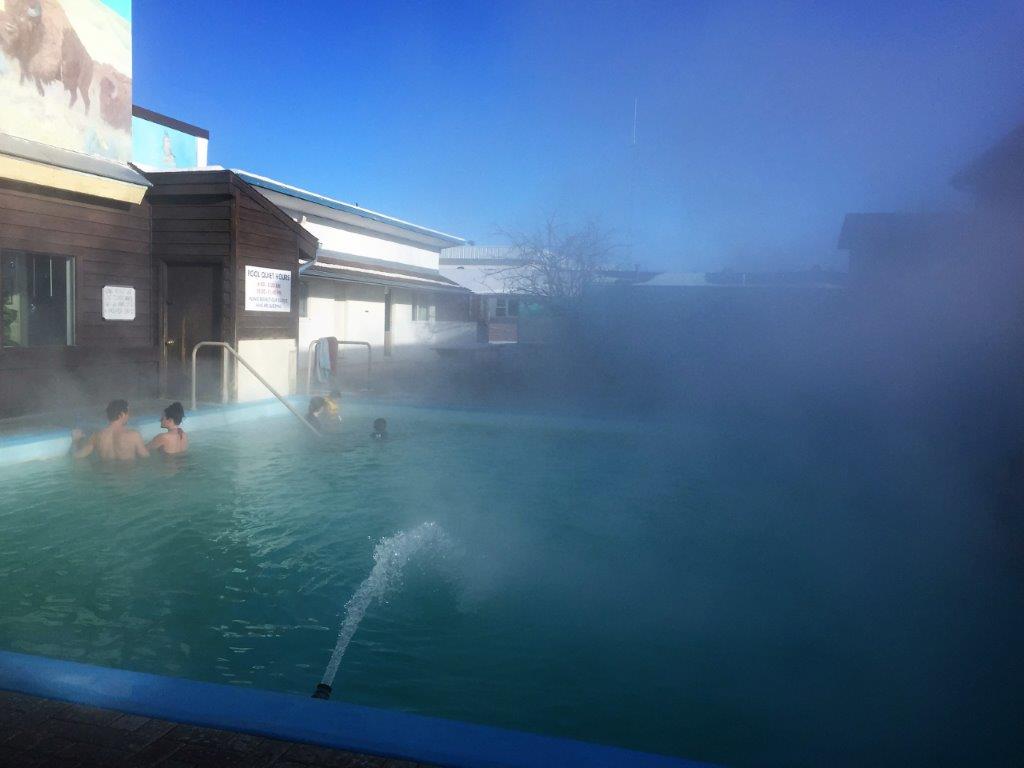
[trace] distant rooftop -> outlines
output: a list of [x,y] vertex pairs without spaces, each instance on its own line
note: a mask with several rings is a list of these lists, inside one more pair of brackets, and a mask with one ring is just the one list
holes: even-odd
[[520,262],[515,246],[501,245],[490,245],[486,246],[465,244],[459,246],[446,248],[441,251],[440,258],[441,264],[478,264],[482,265],[509,264]]
[[1024,200],[1024,124],[1021,124],[1007,134],[998,142],[979,156],[965,168],[953,177],[952,182],[954,187],[988,199],[1009,199]]
[[517,270],[509,270],[499,263],[482,264],[451,262],[446,263],[442,256],[440,272],[444,278],[478,295],[497,295],[514,294],[522,277]]
[[696,287],[717,288],[790,287],[805,286],[828,287],[845,285],[846,279],[845,273],[817,268],[801,270],[753,272],[741,272],[726,270],[715,272],[668,272],[659,274],[650,279],[636,285],[646,287]]

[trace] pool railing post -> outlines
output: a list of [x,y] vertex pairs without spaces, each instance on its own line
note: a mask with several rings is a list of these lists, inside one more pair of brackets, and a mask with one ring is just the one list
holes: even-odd
[[221,393],[221,404],[227,404],[229,400],[229,367],[230,361],[229,354],[227,349],[222,349]]
[[228,344],[224,342],[210,341],[204,341],[199,343],[193,348],[192,357],[192,410],[197,411],[197,356],[199,349],[205,346],[221,347],[225,353],[230,353],[233,358],[247,370],[304,425],[319,437],[321,432],[311,423],[257,371]]

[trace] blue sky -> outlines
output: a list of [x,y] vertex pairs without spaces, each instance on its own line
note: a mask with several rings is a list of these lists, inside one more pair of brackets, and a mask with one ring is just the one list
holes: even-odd
[[100,0],[106,5],[112,9],[117,13],[130,21],[132,17],[132,0]]
[[[1009,2],[800,3],[732,2],[538,2],[354,3],[318,0],[302,3],[151,1],[134,4],[135,103],[211,129],[211,162],[250,170],[484,243],[501,242],[500,229],[531,229],[550,211],[569,224],[596,217],[623,246],[620,260],[665,269],[762,268],[844,264],[834,244],[845,211],[912,210],[965,205],[947,181],[961,165],[1024,118],[1024,4]],[[636,158],[629,147],[634,97],[639,99]]]

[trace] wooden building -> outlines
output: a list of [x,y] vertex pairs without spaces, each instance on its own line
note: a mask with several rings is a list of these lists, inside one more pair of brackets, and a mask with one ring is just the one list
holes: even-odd
[[[10,178],[0,179],[0,289],[4,313],[0,336],[0,416],[20,415],[122,397],[132,399],[162,396],[185,400],[191,385],[191,351],[199,341],[227,341],[281,392],[294,391],[298,326],[298,264],[315,256],[317,239],[232,172],[223,169],[129,175],[143,199],[132,202]],[[269,394],[251,375],[231,364],[222,370],[222,352],[212,349],[200,351],[200,396],[206,400],[263,398]],[[279,294],[269,298],[250,295],[268,286]],[[40,176],[32,181],[52,183],[53,178]]]
[[[298,260],[314,258],[318,240],[231,171],[218,169],[146,174],[152,186],[147,196],[152,218],[152,252],[160,299],[155,322],[160,343],[161,387],[167,395],[183,394],[189,385],[192,348],[200,341],[225,341],[283,393],[294,389],[299,300]],[[221,397],[221,352],[201,349],[200,395],[213,401]],[[235,367],[228,365],[228,400],[268,397],[266,390],[244,369],[231,374]],[[255,295],[246,296],[269,282],[288,293],[275,302],[260,302]]]
[[[136,397],[155,394],[158,365],[155,316],[155,280],[151,258],[151,225],[149,207],[143,200],[148,182],[129,167],[0,135],[0,310],[0,417],[42,411],[110,396]],[[134,317],[113,322],[103,318],[102,299],[104,286],[130,286],[134,291]]]

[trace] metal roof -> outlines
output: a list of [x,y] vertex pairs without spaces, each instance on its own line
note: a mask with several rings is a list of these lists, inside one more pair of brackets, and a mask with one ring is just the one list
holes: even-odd
[[70,170],[94,175],[144,187],[151,186],[150,182],[139,172],[127,164],[46,145],[41,143],[0,133],[0,153],[27,160]]
[[514,263],[522,260],[519,250],[514,246],[504,245],[482,246],[469,244],[442,249],[440,256],[441,263],[461,264],[468,263],[484,264],[503,263]]
[[321,250],[314,261],[307,262],[300,267],[300,275],[356,283],[460,293],[468,293],[465,288],[449,280],[438,272],[427,270],[412,270],[398,269],[388,266],[390,262],[370,263],[365,260],[353,261],[345,254]]
[[447,279],[478,295],[502,295],[515,293],[514,285],[519,276],[510,273],[508,268],[498,266],[441,264],[440,273]]
[[462,245],[467,241],[462,238],[418,225],[355,205],[341,201],[243,170],[232,169],[235,174],[251,185],[291,197],[313,203],[334,210],[350,214],[425,236],[436,238],[454,245]]

